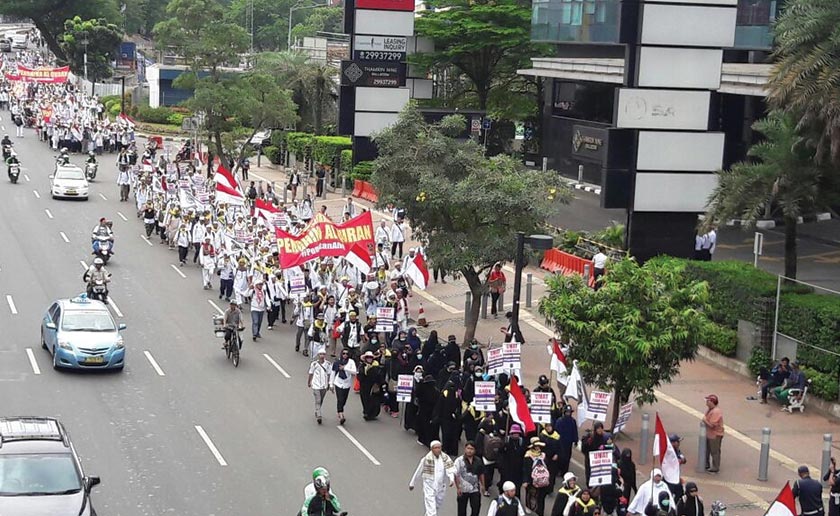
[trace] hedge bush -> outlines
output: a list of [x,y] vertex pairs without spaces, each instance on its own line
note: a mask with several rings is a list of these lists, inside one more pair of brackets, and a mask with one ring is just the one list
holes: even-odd
[[282,160],[282,152],[277,146],[269,145],[271,146],[264,147],[263,150],[264,155],[267,157],[272,164],[279,164]]
[[373,161],[363,161],[356,164],[353,168],[353,170],[350,176],[353,180],[369,181],[372,174],[373,168]]
[[271,134],[270,141],[270,145],[276,147],[281,150],[285,144],[285,139],[286,135],[285,131],[277,130],[273,130]]
[[297,160],[302,160],[310,156],[313,135],[308,133],[296,132],[285,133],[285,139],[288,151],[295,154]]
[[710,321],[704,328],[701,337],[701,344],[725,356],[731,357],[736,355],[737,341],[737,331]]
[[809,388],[809,393],[822,399],[832,402],[838,401],[838,379],[837,374],[833,374],[822,372],[807,366],[802,365],[801,369],[812,382]]
[[166,107],[151,108],[149,107],[139,107],[137,111],[136,119],[141,122],[163,124],[167,124],[169,116],[173,114],[172,110]]
[[352,168],[353,154],[351,149],[345,149],[340,152],[340,170],[348,176],[352,172]]
[[312,158],[317,162],[324,165],[332,166],[336,166],[336,160],[340,158],[341,151],[349,149],[353,146],[351,138],[342,136],[314,136],[312,142]]

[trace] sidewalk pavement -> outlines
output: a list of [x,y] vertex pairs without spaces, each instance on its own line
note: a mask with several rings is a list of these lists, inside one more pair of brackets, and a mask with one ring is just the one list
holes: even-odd
[[[802,464],[809,464],[813,478],[821,477],[820,466],[823,435],[837,429],[836,421],[812,411],[794,414],[783,413],[774,401],[765,406],[746,398],[756,394],[755,383],[704,359],[684,363],[678,377],[657,391],[658,403],[636,408],[626,428],[617,439],[618,447],[632,449],[642,483],[649,474],[652,458],[639,456],[642,412],[651,416],[648,450],[652,450],[655,413],[659,414],[668,433],[677,433],[684,438],[681,448],[689,462],[681,468],[683,479],[696,481],[708,508],[712,501],[719,499],[728,505],[730,515],[761,516],[786,481],[797,478],[795,469]],[[450,279],[445,283],[432,283],[425,292],[415,289],[409,303],[412,318],[417,319],[419,304],[423,304],[429,325],[424,331],[437,330],[441,339],[452,333],[460,339],[463,334],[465,293],[469,290],[463,279]],[[537,311],[538,301],[545,291],[544,279],[549,273],[530,265],[524,272],[533,274],[533,308],[525,308],[524,291],[521,315],[522,330],[527,343],[523,347],[523,384],[533,389],[540,374],[549,374],[549,358],[546,348],[547,341],[553,334]],[[719,474],[696,473],[700,419],[705,411],[704,396],[712,393],[719,395],[727,432],[722,447],[722,466]],[[503,314],[497,318],[479,319],[475,336],[484,346],[488,343],[498,344],[502,339],[501,329],[506,323]],[[764,426],[771,429],[771,453],[766,483],[757,480],[761,437]],[[282,189],[287,177],[277,166],[264,166],[251,168],[251,180],[274,182]],[[346,199],[337,194],[328,192],[326,199],[315,202],[328,206],[328,212],[336,215]],[[375,223],[390,216],[372,209]],[[513,268],[506,267],[509,287],[513,285]],[[372,208],[370,203],[354,198],[359,205]],[[510,308],[510,289],[504,310]],[[575,460],[581,463],[582,456],[576,452]]]

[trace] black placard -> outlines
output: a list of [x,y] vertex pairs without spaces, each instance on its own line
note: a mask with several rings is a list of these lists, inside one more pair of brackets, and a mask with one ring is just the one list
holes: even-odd
[[341,74],[341,84],[347,86],[384,87],[400,87],[405,85],[406,73],[406,63],[379,61],[353,61],[342,61]]

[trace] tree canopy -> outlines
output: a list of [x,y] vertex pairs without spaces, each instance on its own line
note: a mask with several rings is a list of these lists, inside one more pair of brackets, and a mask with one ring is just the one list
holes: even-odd
[[680,361],[693,359],[703,334],[703,328],[710,323],[704,314],[708,296],[708,285],[704,282],[684,282],[678,271],[655,261],[639,266],[633,259],[627,258],[610,266],[602,287],[596,291],[588,287],[580,276],[554,276],[548,280],[548,291],[541,301],[539,311],[571,342],[569,358],[577,360],[586,381],[615,393],[615,409],[612,418],[613,425],[620,405],[628,402],[633,394],[638,404],[656,402],[655,389],[678,375]]
[[[400,115],[397,122],[374,138],[380,154],[375,161],[371,180],[378,190],[380,204],[392,202],[405,209],[415,238],[426,243],[433,265],[464,276],[475,299],[479,300],[484,288],[481,275],[496,262],[513,261],[515,253],[515,237],[517,230],[529,233],[540,232],[553,202],[567,202],[570,197],[567,187],[560,185],[557,173],[527,169],[514,159],[504,156],[485,158],[482,147],[473,142],[454,138],[465,130],[466,120],[460,115],[446,117],[437,124],[428,124],[414,105],[409,105]],[[480,303],[474,302],[464,338],[469,341],[474,336]]]
[[83,20],[77,16],[65,22],[65,30],[61,37],[60,45],[63,50],[68,63],[73,73],[80,77],[84,75],[85,66],[84,61],[85,52],[87,55],[87,76],[90,81],[97,82],[110,77],[113,73],[110,63],[114,58],[113,54],[117,51],[122,40],[121,34],[117,26],[108,23],[103,19]]

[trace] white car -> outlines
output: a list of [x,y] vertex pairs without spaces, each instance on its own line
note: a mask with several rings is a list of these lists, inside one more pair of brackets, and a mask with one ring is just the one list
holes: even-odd
[[57,167],[53,175],[50,176],[51,184],[51,194],[52,198],[62,197],[71,198],[79,198],[88,199],[89,191],[89,184],[82,169],[74,165],[62,165]]
[[25,34],[15,34],[12,38],[12,48],[17,49],[23,49],[27,48],[28,39]]

